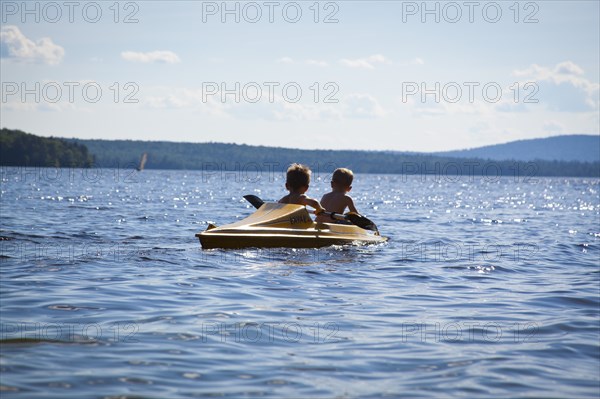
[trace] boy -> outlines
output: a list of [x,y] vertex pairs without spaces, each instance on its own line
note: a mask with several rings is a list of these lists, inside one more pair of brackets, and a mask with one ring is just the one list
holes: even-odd
[[286,182],[285,187],[290,193],[279,200],[279,203],[307,205],[315,209],[315,214],[318,214],[324,211],[324,210],[320,203],[316,200],[306,196],[305,193],[309,187],[311,170],[306,166],[295,163],[288,168],[286,175]]
[[[346,208],[348,208],[350,212],[358,213],[351,197],[346,194],[352,189],[353,173],[352,171],[346,168],[338,168],[333,172],[331,183],[332,191],[324,195],[321,200],[322,205],[326,211],[343,214]],[[317,218],[317,222],[326,222],[330,223],[335,221],[327,215],[319,215]]]

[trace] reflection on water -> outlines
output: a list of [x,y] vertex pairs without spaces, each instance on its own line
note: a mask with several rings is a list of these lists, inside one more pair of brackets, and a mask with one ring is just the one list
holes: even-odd
[[[599,300],[600,208],[598,179],[577,179],[445,178],[357,175],[352,193],[359,210],[374,221],[389,241],[383,245],[310,249],[202,250],[194,235],[211,223],[220,225],[243,218],[254,210],[241,196],[251,193],[270,200],[284,195],[282,175],[252,180],[192,172],[148,170],[124,174],[114,170],[40,170],[34,174],[7,168],[2,169],[0,253],[1,313],[1,390],[9,396],[16,392],[27,398],[44,397],[79,398],[93,392],[101,396],[184,397],[209,395],[315,397],[392,395],[423,396],[536,396],[587,397],[599,395]],[[316,174],[309,193],[318,198],[329,189],[327,176]]]

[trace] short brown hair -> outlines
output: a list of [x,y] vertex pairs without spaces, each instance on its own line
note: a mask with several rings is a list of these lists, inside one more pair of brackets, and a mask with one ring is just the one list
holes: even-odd
[[339,168],[334,171],[334,172],[332,176],[332,182],[343,185],[347,187],[351,186],[351,185],[353,181],[353,172],[350,170],[346,168]]
[[293,189],[298,189],[305,186],[309,186],[310,180],[311,170],[307,166],[297,163],[293,163],[287,170],[286,179],[286,183]]

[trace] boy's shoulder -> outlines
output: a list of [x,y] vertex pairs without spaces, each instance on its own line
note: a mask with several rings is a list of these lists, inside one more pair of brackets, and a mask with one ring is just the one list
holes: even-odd
[[347,193],[336,191],[332,191],[323,195],[323,198],[350,198],[350,197]]
[[291,194],[287,194],[278,201],[280,203],[289,203],[290,195]]

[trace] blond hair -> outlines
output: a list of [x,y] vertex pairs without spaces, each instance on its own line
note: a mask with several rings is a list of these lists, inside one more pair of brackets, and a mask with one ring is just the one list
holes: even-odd
[[339,168],[334,171],[334,172],[332,176],[332,182],[338,184],[348,187],[352,185],[353,179],[353,172],[350,170],[346,168]]

